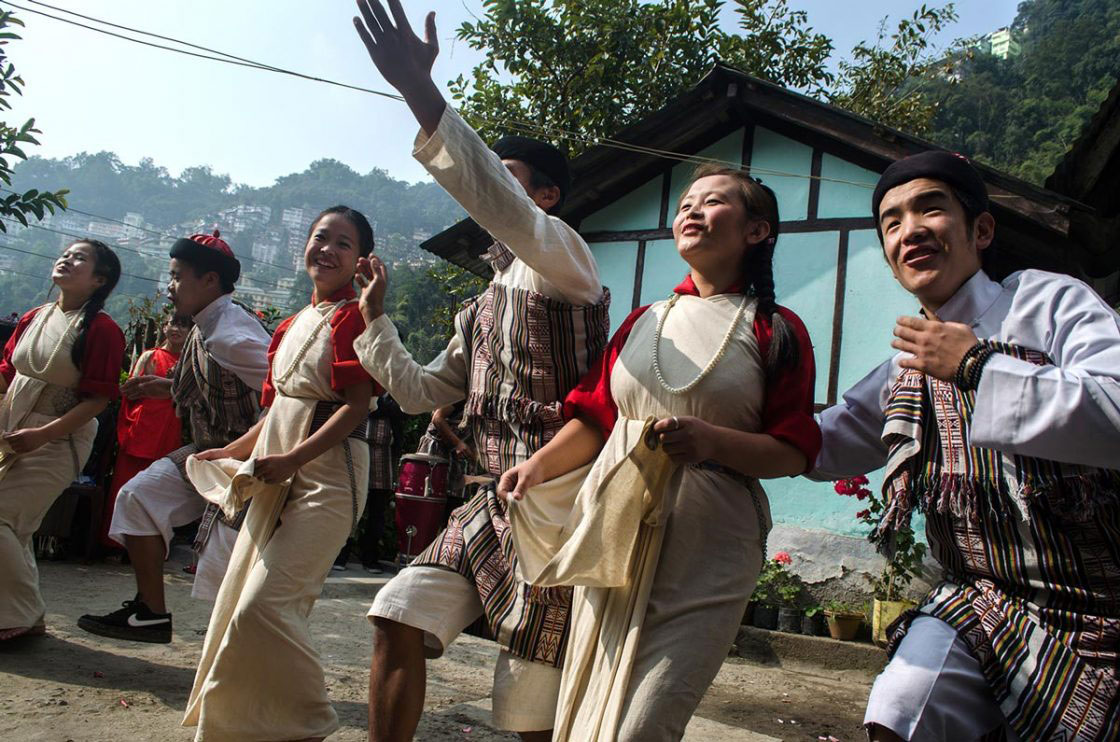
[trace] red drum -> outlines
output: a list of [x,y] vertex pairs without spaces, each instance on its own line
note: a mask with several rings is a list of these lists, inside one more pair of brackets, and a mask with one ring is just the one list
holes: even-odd
[[448,459],[422,454],[401,456],[401,463],[396,494],[396,510],[395,517],[400,557],[402,562],[410,561],[434,541],[446,522],[445,513],[447,501],[450,465]]

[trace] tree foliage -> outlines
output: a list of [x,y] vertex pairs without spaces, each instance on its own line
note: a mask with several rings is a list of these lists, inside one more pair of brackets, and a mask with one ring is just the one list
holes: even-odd
[[718,18],[724,0],[485,0],[485,17],[462,25],[457,34],[473,48],[486,52],[486,59],[474,69],[470,77],[460,76],[451,82],[452,95],[468,119],[489,139],[512,130],[570,132],[574,137],[550,137],[575,156],[596,137],[612,135],[694,84],[715,63],[721,60],[772,81],[817,93],[832,79],[825,66],[832,47],[827,37],[811,30],[804,12],[790,10],[787,0],[735,0],[742,35],[721,31]]
[[953,81],[945,75],[952,72],[952,61],[933,46],[933,37],[958,19],[952,2],[941,8],[932,8],[923,4],[909,16],[898,21],[893,32],[888,35],[886,18],[881,23],[875,44],[860,42],[852,51],[850,57],[840,62],[836,88],[826,95],[829,102],[888,126],[919,135],[928,132],[938,108],[938,102],[930,93],[933,86]]
[[[25,226],[28,222],[27,214],[34,215],[36,219],[42,219],[46,213],[55,213],[56,208],[65,208],[67,190],[46,190],[32,189],[22,192],[12,191],[13,160],[26,160],[27,156],[22,147],[39,143],[35,135],[40,134],[33,118],[14,125],[0,121],[0,180],[7,187],[0,196],[0,216],[15,219]],[[25,26],[11,11],[0,11],[0,111],[11,111],[11,104],[9,98],[13,95],[22,95],[24,81],[16,72],[14,65],[7,57],[7,44],[21,38],[11,28]],[[0,232],[7,232],[7,223],[0,220]]]
[[1120,76],[1120,4],[1106,0],[1029,0],[1022,3],[1011,27],[1023,45],[1019,56],[1003,60],[984,53],[963,54],[955,60],[959,84],[942,83],[929,91],[939,104],[929,135],[934,141],[1040,185],[1063,157]]

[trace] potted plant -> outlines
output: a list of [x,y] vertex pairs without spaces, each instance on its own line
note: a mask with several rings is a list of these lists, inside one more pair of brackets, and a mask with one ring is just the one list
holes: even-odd
[[773,560],[779,567],[775,574],[773,582],[774,593],[778,607],[778,630],[789,633],[800,633],[802,613],[797,604],[803,589],[803,585],[799,577],[787,569],[793,562],[788,552],[781,551],[775,554]]
[[787,552],[779,552],[775,557],[764,562],[751,601],[754,605],[753,618],[753,625],[757,627],[772,630],[776,629],[778,624],[778,607],[782,602],[782,587],[788,592],[788,584],[792,575],[785,570],[785,566],[792,561]]
[[[902,613],[917,605],[904,597],[905,591],[919,570],[927,547],[918,542],[911,527],[908,525],[894,530],[890,544],[881,545],[888,555],[886,563],[880,575],[867,577],[871,586],[873,597],[871,616],[873,643],[884,647],[888,640],[887,629]],[[838,493],[868,501],[868,507],[856,513],[857,519],[871,527],[873,535],[887,503],[867,488],[868,481],[866,477],[860,476],[836,482],[835,488]]]
[[836,601],[829,601],[824,610],[830,636],[834,639],[849,641],[855,638],[864,620],[863,612],[847,604]]
[[824,636],[827,632],[827,627],[822,607],[818,604],[813,604],[805,609],[802,616],[801,633],[812,636]]

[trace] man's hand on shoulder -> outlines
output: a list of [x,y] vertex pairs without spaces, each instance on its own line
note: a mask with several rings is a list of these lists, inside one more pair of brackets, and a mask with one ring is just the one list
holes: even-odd
[[944,322],[935,317],[931,319],[904,316],[898,318],[894,332],[895,337],[891,346],[912,356],[900,358],[899,365],[905,368],[914,369],[943,381],[952,381],[964,356],[979,340],[968,325],[952,322]]

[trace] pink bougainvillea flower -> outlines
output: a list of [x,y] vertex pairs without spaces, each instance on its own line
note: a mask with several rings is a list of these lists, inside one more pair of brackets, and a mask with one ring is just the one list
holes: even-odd
[[864,488],[860,488],[855,494],[856,498],[859,500],[864,500],[870,495],[870,491]]
[[847,480],[839,480],[834,485],[834,489],[838,494],[845,495],[852,495],[852,488]]
[[862,519],[869,518],[871,514],[870,510],[865,509],[855,514],[858,519]]
[[858,485],[866,485],[870,482],[867,477],[863,475],[858,475],[850,480],[853,484]]
[[780,551],[775,554],[774,560],[780,564],[785,565],[789,565],[792,563],[792,559],[788,552]]

